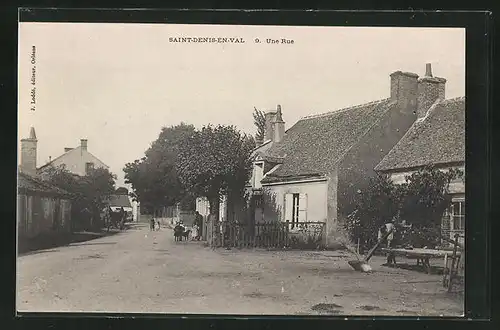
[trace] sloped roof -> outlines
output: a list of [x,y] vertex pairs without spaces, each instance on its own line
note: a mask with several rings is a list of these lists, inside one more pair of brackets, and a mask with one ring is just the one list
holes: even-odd
[[286,132],[284,139],[280,143],[276,143],[265,153],[269,157],[278,159],[283,158],[282,165],[275,171],[265,176],[262,182],[280,181],[293,178],[315,177],[327,174],[362,137],[373,125],[377,124],[384,114],[397,105],[389,99],[384,99],[378,101],[338,110],[319,115],[306,117],[300,120]]
[[132,207],[129,199],[128,195],[118,195],[114,194],[116,195],[111,195],[110,198],[107,203],[110,207],[124,207],[130,208]]
[[442,101],[433,106],[428,112],[426,117],[422,120],[417,120],[403,137],[375,168],[376,171],[390,171],[420,167],[420,166],[458,163],[465,162],[465,97],[461,97]]
[[[65,152],[59,156],[53,159],[49,162],[37,168],[37,170],[41,170],[45,168],[50,165],[57,160],[67,156],[69,154],[81,150],[81,146],[74,148]],[[106,166],[106,168],[109,168],[109,166],[107,165],[94,155],[88,151],[86,151],[86,152]]]
[[21,191],[25,191],[41,193],[49,194],[62,195],[70,195],[70,193],[60,188],[54,186],[50,184],[32,176],[25,173],[20,172],[18,176],[18,189]]

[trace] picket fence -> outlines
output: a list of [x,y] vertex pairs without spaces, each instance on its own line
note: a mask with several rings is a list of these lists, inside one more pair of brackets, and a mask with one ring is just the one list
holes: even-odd
[[209,221],[205,227],[207,232],[206,238],[211,247],[218,248],[218,247],[241,248],[269,248],[278,249],[289,248],[293,243],[293,236],[292,227],[300,226],[302,228],[308,227],[309,225],[320,226],[323,233],[325,225],[325,222],[303,222],[293,225],[289,222],[273,222],[252,224],[252,225],[236,223],[220,223]]

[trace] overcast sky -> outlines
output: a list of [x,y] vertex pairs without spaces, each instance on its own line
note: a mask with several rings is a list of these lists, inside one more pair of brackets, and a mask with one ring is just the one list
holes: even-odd
[[[185,122],[200,127],[206,124],[231,124],[250,134],[255,134],[252,116],[254,106],[261,110],[275,109],[277,104],[281,105],[287,129],[304,116],[389,97],[389,73],[399,70],[414,72],[422,76],[425,72],[425,63],[432,63],[434,76],[447,78],[446,93],[448,98],[465,95],[465,29],[449,29],[306,27],[119,24],[55,23],[20,23],[19,52],[19,138],[27,137],[31,125],[35,127],[38,139],[38,167],[60,155],[65,147],[77,147],[81,138],[87,138],[89,151],[111,167],[111,171],[118,175],[118,185],[123,185],[123,165],[141,157],[163,127]],[[187,43],[170,43],[167,38],[181,36],[193,37],[242,37],[245,44]],[[32,46],[36,46],[36,109],[31,111],[31,60]],[[265,38],[294,39],[294,44],[265,44]],[[254,43],[256,37],[263,42]]]

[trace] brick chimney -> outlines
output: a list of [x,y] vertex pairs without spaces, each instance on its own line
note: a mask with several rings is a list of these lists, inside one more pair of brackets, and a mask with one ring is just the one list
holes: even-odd
[[433,77],[431,64],[427,62],[425,76],[418,80],[418,91],[417,114],[417,118],[423,118],[426,114],[429,109],[438,99],[443,100],[445,99],[445,89],[446,79],[443,78]]
[[81,150],[86,151],[87,151],[87,139],[83,139],[79,140],[81,141],[80,147],[81,145]]
[[281,106],[277,104],[277,108],[275,120],[273,123],[273,132],[274,130],[273,142],[281,142],[284,136],[285,132],[285,122],[284,122],[282,117]]
[[264,142],[269,140],[273,140],[274,138],[274,124],[273,124],[276,118],[276,112],[272,111],[270,112],[266,112],[265,115],[265,127]]
[[21,139],[21,172],[31,175],[36,175],[36,170],[37,148],[37,139],[34,127],[31,127],[30,132],[29,138]]
[[394,101],[396,101],[400,110],[407,113],[416,113],[417,104],[418,86],[418,75],[414,73],[397,71],[390,74],[391,81],[391,85],[390,98]]

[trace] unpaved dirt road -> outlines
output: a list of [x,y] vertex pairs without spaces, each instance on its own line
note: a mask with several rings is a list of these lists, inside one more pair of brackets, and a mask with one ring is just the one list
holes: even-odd
[[373,257],[370,262],[375,272],[370,274],[355,272],[347,265],[348,256],[340,252],[322,252],[235,250],[212,250],[197,242],[174,242],[172,232],[167,229],[151,233],[146,225],[137,225],[123,233],[65,247],[42,251],[17,257],[17,311],[127,312],[154,313],[292,314],[383,315],[413,316],[418,315],[463,315],[463,301],[461,297],[446,293],[440,284],[441,276],[428,275],[412,271],[382,267],[383,258]]

